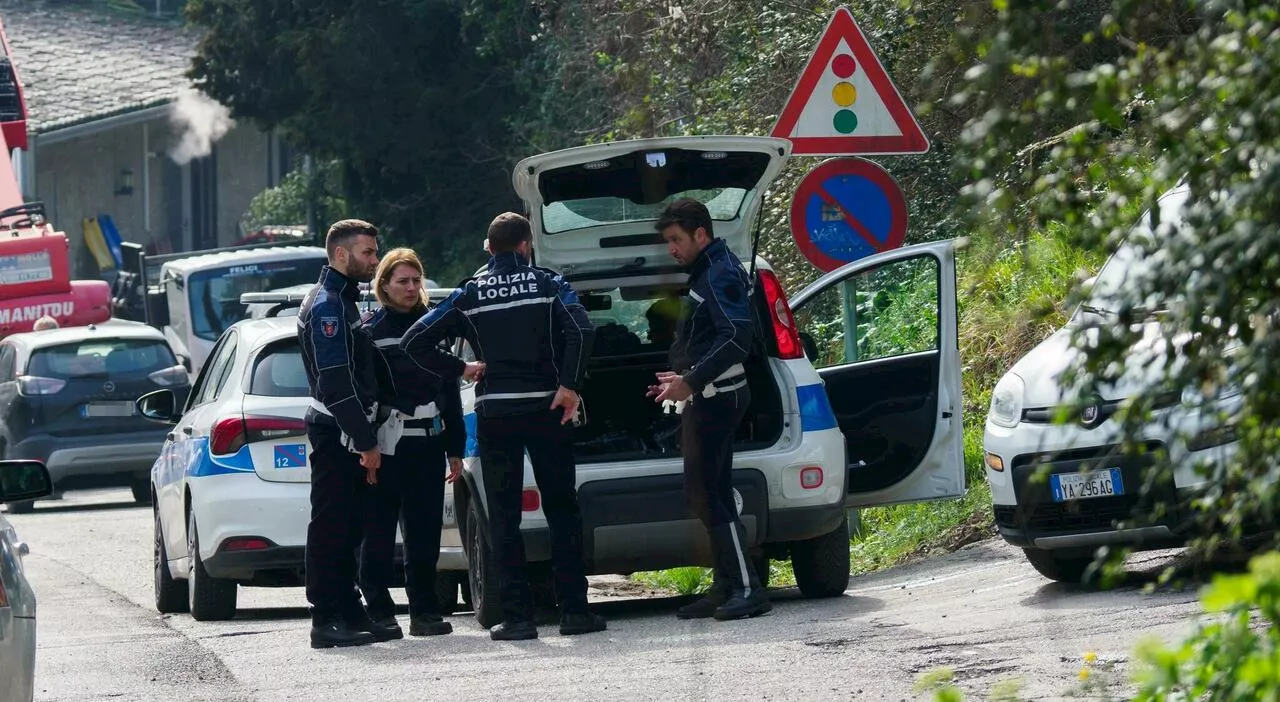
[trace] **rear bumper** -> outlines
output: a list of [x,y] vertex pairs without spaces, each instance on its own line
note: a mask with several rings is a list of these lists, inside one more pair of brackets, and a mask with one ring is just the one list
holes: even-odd
[[119,476],[119,482],[125,483],[131,478],[146,478],[164,443],[166,432],[162,429],[154,431],[132,432],[124,434],[63,437],[36,435],[28,437],[11,448],[12,458],[34,459],[44,462],[55,484],[67,479]]
[[[586,482],[578,490],[583,520],[584,547],[592,573],[623,573],[688,565],[711,565],[711,548],[705,527],[687,507],[683,474]],[[742,499],[740,518],[746,533],[746,545],[753,549],[764,544],[804,540],[825,534],[838,527],[844,516],[843,502],[792,509],[770,510],[769,487],[764,474],[756,469],[736,469],[731,483]],[[529,531],[524,534],[527,547],[541,548],[545,530]]]
[[[189,481],[200,540],[201,557],[210,576],[245,581],[258,581],[261,585],[288,584],[294,578],[300,579],[305,561],[305,549],[310,518],[310,484],[261,481],[255,473],[203,477]],[[441,570],[466,570],[466,562],[455,527],[446,526],[442,533],[442,546],[437,568]],[[266,549],[228,552],[222,548],[230,538],[260,537],[274,545]],[[402,562],[399,535],[397,541],[397,563]]]
[[33,699],[36,640],[36,618],[14,617],[10,608],[0,609],[0,699],[7,700],[27,701]]

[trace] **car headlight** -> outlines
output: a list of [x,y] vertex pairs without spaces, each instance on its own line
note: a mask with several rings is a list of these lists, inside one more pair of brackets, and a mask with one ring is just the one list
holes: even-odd
[[1007,373],[997,384],[992,394],[991,403],[988,415],[988,420],[995,425],[1007,428],[1014,428],[1020,423],[1023,409],[1025,390],[1025,383],[1020,377],[1012,373]]

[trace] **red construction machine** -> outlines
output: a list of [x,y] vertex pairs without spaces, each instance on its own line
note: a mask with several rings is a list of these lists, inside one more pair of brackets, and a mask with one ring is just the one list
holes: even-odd
[[44,316],[51,316],[62,326],[79,326],[107,321],[112,316],[111,286],[103,280],[71,280],[69,243],[65,233],[57,230],[47,219],[43,202],[24,202],[13,163],[13,149],[27,148],[26,104],[8,42],[0,25],[0,112],[0,337],[31,330],[36,320]]

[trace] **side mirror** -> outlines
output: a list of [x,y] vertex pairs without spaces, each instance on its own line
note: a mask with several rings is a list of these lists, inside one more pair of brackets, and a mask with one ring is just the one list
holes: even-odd
[[166,424],[173,424],[177,422],[176,409],[176,399],[172,390],[166,389],[160,389],[144,395],[137,399],[135,403],[140,415],[147,419]]
[[0,503],[32,500],[44,497],[52,493],[53,486],[52,481],[47,469],[42,462],[33,460],[0,460]]
[[811,335],[805,331],[799,331],[798,334],[802,347],[806,356],[811,362],[818,358],[818,352],[816,344]]

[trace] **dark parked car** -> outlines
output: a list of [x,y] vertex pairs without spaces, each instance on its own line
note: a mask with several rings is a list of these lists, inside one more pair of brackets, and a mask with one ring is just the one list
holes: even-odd
[[[128,485],[138,502],[151,500],[149,473],[169,430],[136,414],[135,399],[158,388],[172,389],[182,403],[189,390],[189,376],[160,332],[146,324],[114,320],[102,324],[17,334],[0,340],[0,459],[37,459],[45,464],[57,490]],[[9,503],[8,510],[14,513],[32,510],[32,501]]]

